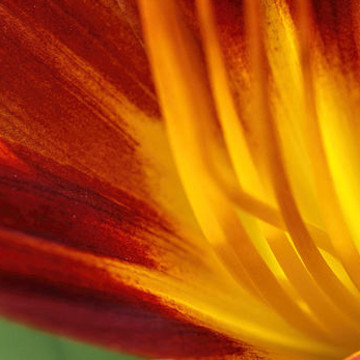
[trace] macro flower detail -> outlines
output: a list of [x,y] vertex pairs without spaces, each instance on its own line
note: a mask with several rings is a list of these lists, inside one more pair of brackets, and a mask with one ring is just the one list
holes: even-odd
[[307,0],[4,0],[0,5],[1,40],[0,75],[0,315],[44,330],[148,358],[286,360],[359,359],[360,339],[360,200],[359,109],[360,87],[360,9],[358,1]]

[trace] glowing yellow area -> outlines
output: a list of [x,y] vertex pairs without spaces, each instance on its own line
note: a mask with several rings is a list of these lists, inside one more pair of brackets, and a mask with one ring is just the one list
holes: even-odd
[[[251,343],[269,346],[279,359],[293,346],[292,358],[306,356],[330,358],[343,357],[357,349],[360,336],[360,227],[357,219],[360,212],[360,193],[357,182],[360,178],[359,153],[351,121],[353,114],[347,105],[354,106],[356,97],[347,98],[346,86],[337,89],[339,77],[327,67],[321,53],[311,54],[307,49],[319,40],[309,38],[309,2],[298,0],[299,18],[294,21],[286,1],[243,0],[249,48],[239,63],[249,62],[248,86],[240,91],[240,103],[250,102],[246,111],[239,110],[233,95],[218,33],[212,0],[196,0],[197,13],[201,35],[201,49],[173,1],[139,0],[149,57],[164,118],[171,151],[182,186],[203,236],[212,247],[232,283],[232,291],[239,307],[226,313],[220,305],[207,301],[205,293],[198,304],[196,296],[184,297],[174,291],[169,298],[174,299],[196,316],[201,312],[219,329]],[[287,327],[291,330],[286,338],[280,339],[277,332]],[[157,289],[163,298],[173,285],[167,285],[165,290]],[[265,314],[272,319],[271,324],[258,318]],[[150,280],[152,289],[158,286]],[[247,308],[252,316],[243,312]]]
[[[360,170],[358,156],[358,145],[354,128],[354,120],[356,116],[352,110],[355,107],[348,104],[357,101],[351,97],[354,95],[347,92],[346,79],[341,78],[341,74],[337,75],[335,71],[335,74],[325,74],[318,85],[318,99],[319,117],[326,150],[328,157],[331,173],[333,177],[338,198],[354,242],[359,252],[360,248],[360,231],[358,215],[360,210],[360,201],[359,180]],[[336,82],[330,76],[338,78]]]

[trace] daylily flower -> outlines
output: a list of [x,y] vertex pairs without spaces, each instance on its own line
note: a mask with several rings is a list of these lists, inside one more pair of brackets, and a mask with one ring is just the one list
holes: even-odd
[[1,36],[0,91],[0,311],[2,315],[52,332],[150,358],[197,359],[249,359],[286,360],[357,359],[360,346],[360,191],[359,115],[360,84],[360,8],[358,0],[115,0],[3,0],[0,5]]

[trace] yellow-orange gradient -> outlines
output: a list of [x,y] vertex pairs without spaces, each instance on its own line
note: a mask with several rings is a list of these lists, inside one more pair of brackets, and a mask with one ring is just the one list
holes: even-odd
[[198,359],[331,360],[356,359],[360,344],[360,154],[359,150],[360,80],[360,8],[357,0],[4,0],[0,5],[0,305],[1,315],[58,333],[151,358]]

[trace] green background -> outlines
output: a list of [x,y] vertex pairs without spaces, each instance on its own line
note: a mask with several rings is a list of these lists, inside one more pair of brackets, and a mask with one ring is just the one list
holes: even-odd
[[3,360],[116,360],[123,359],[134,360],[139,359],[130,356],[112,352],[99,348],[72,341],[59,337],[54,336],[13,323],[0,318],[0,359]]

